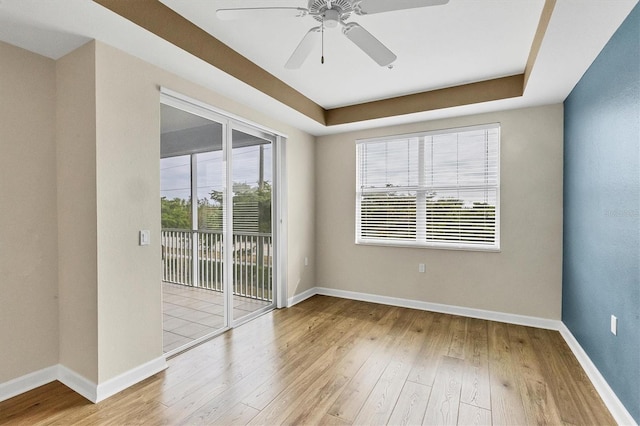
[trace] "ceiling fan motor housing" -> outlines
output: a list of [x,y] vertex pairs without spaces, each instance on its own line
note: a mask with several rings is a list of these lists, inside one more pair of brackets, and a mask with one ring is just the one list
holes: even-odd
[[[349,0],[333,0],[329,2],[326,0],[309,0],[309,14],[313,16],[318,22],[324,22],[325,26],[331,28],[338,26],[340,21],[348,19],[353,11],[353,6]],[[331,8],[328,7],[330,3]]]
[[323,22],[326,28],[333,28],[337,27],[340,22],[341,19],[340,14],[337,10],[333,9],[329,9],[324,12],[323,17]]

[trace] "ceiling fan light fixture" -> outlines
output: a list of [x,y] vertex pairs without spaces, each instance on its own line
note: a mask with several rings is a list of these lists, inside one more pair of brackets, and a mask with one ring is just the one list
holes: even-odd
[[327,28],[334,28],[338,26],[340,22],[340,17],[341,19],[340,13],[335,9],[327,9],[323,14],[323,23],[326,29]]

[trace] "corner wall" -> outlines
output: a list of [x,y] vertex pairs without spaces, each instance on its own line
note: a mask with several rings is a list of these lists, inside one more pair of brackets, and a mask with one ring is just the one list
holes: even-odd
[[[315,233],[316,210],[315,201],[316,180],[315,171],[315,137],[306,136],[302,137],[292,134],[287,144],[286,165],[287,170],[288,228],[287,233],[288,241],[287,272],[288,290],[288,298],[291,298],[315,287],[316,256]],[[307,258],[307,263],[305,266],[305,258]]]
[[[316,143],[316,232],[317,286],[342,290],[550,319],[560,319],[561,309],[563,109],[562,105],[548,106],[470,116],[321,137]],[[359,139],[481,124],[501,122],[501,253],[486,252],[355,245],[355,140]],[[426,263],[426,273],[418,273],[418,263]]]
[[58,275],[60,330],[60,348],[59,363],[94,383],[98,383],[97,262],[96,189],[96,148],[95,43],[90,42],[60,59],[56,63],[57,82],[56,109],[57,114],[56,141],[57,152],[58,240],[59,271]]
[[22,49],[0,42],[0,164],[0,343],[0,384],[18,377],[56,364],[58,360],[58,316],[56,176],[55,120],[55,62]]
[[[636,421],[640,423],[640,6],[637,5],[588,70],[565,102],[565,170],[563,308],[562,319]],[[618,317],[618,336],[610,333],[610,315]]]

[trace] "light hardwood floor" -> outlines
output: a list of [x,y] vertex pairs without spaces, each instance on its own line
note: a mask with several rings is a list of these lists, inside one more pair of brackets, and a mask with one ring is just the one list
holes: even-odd
[[274,311],[169,360],[168,369],[98,404],[93,404],[56,382],[0,403],[0,423],[33,425],[122,424],[234,424],[270,425],[283,424],[364,425],[387,424],[472,425],[490,424],[499,425],[606,425],[615,423],[584,372],[558,332],[322,296],[316,296],[289,309]]

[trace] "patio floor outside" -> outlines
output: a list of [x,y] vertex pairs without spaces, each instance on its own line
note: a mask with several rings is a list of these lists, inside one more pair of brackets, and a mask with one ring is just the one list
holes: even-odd
[[[165,353],[185,345],[199,338],[215,332],[224,326],[224,295],[220,292],[170,283],[162,281],[163,297],[163,349]],[[236,319],[269,305],[270,302],[262,301],[233,295],[234,302],[233,315]]]

